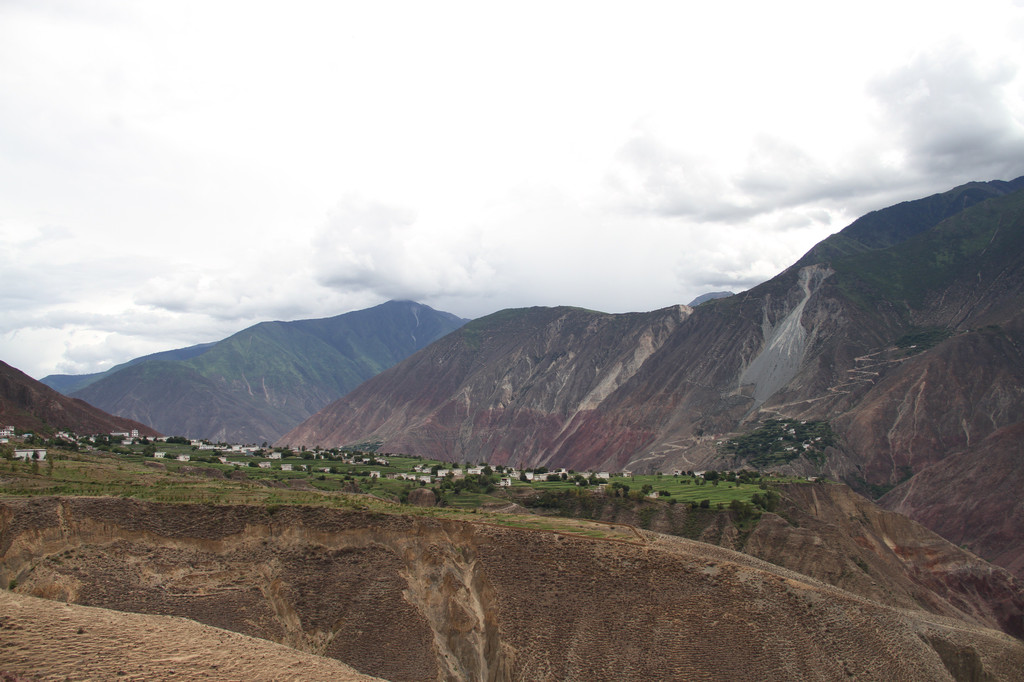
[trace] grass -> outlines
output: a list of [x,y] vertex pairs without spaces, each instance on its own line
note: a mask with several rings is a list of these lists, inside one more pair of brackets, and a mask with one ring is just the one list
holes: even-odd
[[[235,470],[231,464],[158,460],[141,455],[141,446],[133,446],[120,453],[63,451],[52,447],[48,450],[51,460],[34,467],[28,463],[0,459],[0,497],[55,496],[118,496],[162,503],[238,504],[261,505],[273,510],[289,504],[367,510],[383,513],[463,519],[499,525],[609,539],[637,540],[629,526],[556,516],[517,515],[487,511],[489,506],[503,506],[530,493],[579,496],[580,501],[611,499],[630,506],[636,500],[610,496],[615,488],[637,493],[646,485],[669,494],[649,501],[643,508],[652,516],[661,505],[672,501],[696,506],[706,499],[710,508],[694,511],[713,514],[736,500],[749,503],[753,495],[763,491],[757,483],[710,482],[686,476],[646,475],[613,478],[605,496],[598,496],[595,487],[577,487],[570,481],[515,482],[511,491],[500,488],[487,492],[440,490],[446,506],[422,508],[397,503],[416,483],[357,475],[371,470],[411,472],[417,464],[441,464],[418,458],[389,456],[389,466],[355,464],[295,458],[287,461],[322,466],[337,466],[339,473],[292,471],[244,467],[245,479],[197,475],[195,469],[212,469],[228,474]],[[188,445],[160,447],[171,457],[175,450],[195,454]],[[355,482],[366,495],[347,492]]]
[[[269,487],[258,479],[240,480],[201,477],[182,474],[178,466],[163,470],[148,466],[139,458],[102,452],[84,453],[49,449],[48,454],[54,458],[52,469],[47,461],[40,465],[38,475],[31,472],[31,464],[0,459],[0,497],[71,496],[117,496],[161,503],[236,504],[261,505],[273,510],[285,505],[297,505],[355,509],[384,513],[470,520],[498,525],[614,539],[633,538],[630,528],[572,519],[489,513],[480,508],[483,503],[508,501],[497,497],[464,493],[453,507],[436,507],[426,508],[403,505],[371,495],[357,495],[319,489],[309,490]],[[395,481],[385,481],[382,486],[395,485]],[[275,476],[265,475],[264,479],[276,480]],[[291,478],[307,478],[302,473]],[[342,475],[327,475],[340,479]]]

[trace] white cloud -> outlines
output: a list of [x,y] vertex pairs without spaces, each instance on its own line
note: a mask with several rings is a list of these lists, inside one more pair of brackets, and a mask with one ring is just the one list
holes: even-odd
[[861,3],[855,11],[823,3],[789,2],[693,6],[652,0],[626,5],[528,2],[506,7],[459,2],[297,3],[289,4],[218,2],[135,3],[118,0],[87,3],[0,2],[0,247],[6,257],[0,299],[0,355],[37,377],[62,367],[97,368],[128,359],[127,354],[213,340],[261,320],[329,316],[396,298],[413,298],[468,318],[508,306],[569,304],[616,312],[682,303],[709,289],[745,288],[783,269],[820,239],[865,212],[975,179],[1007,178],[1024,173],[1024,87],[1017,67],[1024,15],[1019,3],[989,0],[965,12],[958,3]]
[[486,292],[495,273],[484,255],[480,234],[471,227],[453,226],[419,217],[408,209],[351,197],[339,203],[312,242],[313,264],[317,283],[340,292],[369,292],[386,299],[428,300],[440,297],[457,297]]
[[1024,108],[1021,101],[1022,87],[1016,63],[1002,58],[989,64],[973,51],[961,45],[954,44],[919,56],[909,63],[875,80],[869,90],[881,105],[883,120],[891,126],[892,145],[898,149],[910,172],[933,179],[953,174],[980,179],[992,179],[1021,170],[1021,160],[1024,156]]

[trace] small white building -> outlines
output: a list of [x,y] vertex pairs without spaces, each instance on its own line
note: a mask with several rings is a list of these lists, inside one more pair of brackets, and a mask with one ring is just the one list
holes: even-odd
[[499,487],[511,487],[512,483],[512,479],[508,477],[502,477],[499,481]]
[[24,461],[45,461],[47,452],[45,449],[20,449],[15,451],[14,455],[16,459],[20,459]]
[[278,452],[272,452],[267,454],[267,458],[269,459],[276,460],[280,460],[282,457],[282,453]]
[[259,468],[268,469],[271,467],[271,463],[266,461],[262,462],[259,462],[258,465]]
[[166,458],[167,453],[163,451],[156,451],[158,452],[154,452],[154,458],[156,458],[161,459]]
[[281,470],[284,471],[292,471],[294,466],[290,463],[282,463],[281,466]]
[[190,461],[190,457],[191,458],[189,454],[179,454],[176,459],[179,461],[185,462]]
[[373,470],[371,471],[370,472],[370,478],[373,478],[378,479],[382,476],[380,471]]
[[0,437],[13,437],[15,434],[15,426],[6,426],[1,428],[0,429]]

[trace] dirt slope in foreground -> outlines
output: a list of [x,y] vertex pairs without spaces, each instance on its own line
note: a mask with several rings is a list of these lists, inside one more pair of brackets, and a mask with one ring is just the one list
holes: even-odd
[[126,613],[105,609],[67,604],[0,590],[0,674],[9,673],[35,680],[180,680],[184,679],[367,682],[378,679],[360,674],[341,662],[297,651],[282,645],[203,625],[183,618]]
[[656,679],[721,680],[927,680],[1016,679],[1024,666],[1024,643],[1007,635],[943,616],[886,606],[731,550],[653,533],[634,534],[632,540],[601,540],[557,532],[535,531],[450,519],[315,508],[152,504],[117,497],[0,501],[0,581],[17,580],[17,592],[118,609],[182,616],[341,660],[362,672],[393,680],[623,680]]

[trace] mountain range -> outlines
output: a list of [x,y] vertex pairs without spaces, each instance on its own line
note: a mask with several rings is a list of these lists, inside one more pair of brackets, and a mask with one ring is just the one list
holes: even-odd
[[[1010,182],[978,182],[871,213],[819,244],[775,278],[738,295],[644,313],[613,315],[573,308],[533,308],[502,311],[474,321],[378,375],[285,434],[278,444],[316,446],[365,445],[452,461],[487,461],[497,464],[642,471],[757,466],[782,472],[834,477],[929,526],[955,542],[1024,575],[1024,512],[1017,501],[1023,480],[1018,446],[1024,414],[1024,177]],[[820,428],[813,440],[783,445],[764,436],[780,424],[794,431],[808,424]]]
[[329,318],[257,324],[218,342],[149,355],[115,367],[103,373],[82,376],[54,375],[42,378],[44,384],[110,412],[146,423],[163,433],[238,443],[272,442],[297,423],[367,379],[462,325],[466,320],[411,301],[391,301],[374,307]]

